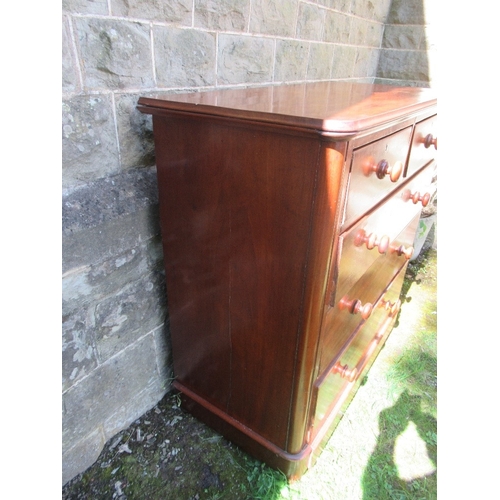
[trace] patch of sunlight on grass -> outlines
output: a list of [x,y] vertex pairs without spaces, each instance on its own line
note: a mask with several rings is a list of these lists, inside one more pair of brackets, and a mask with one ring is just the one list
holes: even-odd
[[409,481],[432,474],[436,471],[435,465],[429,456],[426,442],[420,436],[417,428],[414,422],[409,422],[408,426],[403,433],[396,437],[394,455],[394,461],[398,470],[398,478]]

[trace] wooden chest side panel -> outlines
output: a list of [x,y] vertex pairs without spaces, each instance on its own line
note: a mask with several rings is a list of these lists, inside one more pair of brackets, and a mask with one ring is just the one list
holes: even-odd
[[317,139],[283,134],[181,117],[154,117],[155,136],[160,196],[161,227],[164,247],[175,376],[183,385],[282,448],[286,447],[297,343],[300,330],[316,172],[320,147]]

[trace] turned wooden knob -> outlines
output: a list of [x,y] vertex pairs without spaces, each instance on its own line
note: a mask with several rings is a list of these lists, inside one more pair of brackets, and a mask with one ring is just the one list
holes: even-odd
[[383,254],[386,253],[389,247],[390,240],[388,236],[384,235],[380,239],[373,233],[368,235],[364,229],[360,229],[356,235],[354,242],[355,246],[360,246],[366,243],[366,248],[370,250],[376,247],[378,248],[379,253]]
[[381,303],[381,307],[389,311],[389,316],[393,317],[393,316],[397,314],[401,306],[401,301],[399,300],[396,301],[391,303],[389,300],[382,300]]
[[437,151],[437,137],[433,137],[433,135],[432,134],[428,134],[425,138],[424,140],[424,144],[425,148],[429,148],[432,145],[434,145],[434,147]]
[[364,306],[359,300],[355,299],[351,300],[346,296],[340,300],[339,305],[340,310],[348,310],[352,314],[360,314],[363,319],[367,320],[370,316],[374,306],[370,303],[366,303]]
[[358,371],[357,367],[352,368],[354,369],[349,369],[348,365],[347,364],[343,366],[342,366],[340,362],[338,362],[333,366],[332,371],[332,373],[338,373],[341,377],[346,379],[350,382],[353,382],[356,378]]
[[404,191],[402,195],[405,202],[406,201],[410,200],[415,204],[416,204],[421,201],[422,206],[425,207],[427,206],[431,198],[431,194],[430,193],[420,194],[419,190],[414,193],[410,193],[412,192],[408,189]]
[[388,160],[383,159],[376,163],[374,159],[371,157],[367,158],[363,164],[363,172],[365,176],[369,176],[372,172],[376,173],[377,178],[384,179],[386,175],[389,175],[391,181],[396,182],[400,177],[402,173],[403,169],[403,162],[397,160],[392,166],[386,161]]
[[399,254],[397,255],[399,256],[404,255],[404,257],[408,260],[410,259],[413,254],[414,251],[414,247],[412,246],[405,247],[404,245],[401,245],[397,247],[391,247],[391,252]]

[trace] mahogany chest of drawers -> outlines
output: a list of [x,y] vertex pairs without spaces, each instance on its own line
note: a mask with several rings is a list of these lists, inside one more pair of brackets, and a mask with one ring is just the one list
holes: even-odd
[[391,330],[400,306],[399,297],[421,210],[429,200],[431,182],[436,166],[437,102],[431,90],[351,83],[324,82],[139,98],[139,111],[152,114],[160,198],[160,217],[165,264],[175,381],[185,408],[256,457],[283,471],[290,478],[298,478],[312,465]]

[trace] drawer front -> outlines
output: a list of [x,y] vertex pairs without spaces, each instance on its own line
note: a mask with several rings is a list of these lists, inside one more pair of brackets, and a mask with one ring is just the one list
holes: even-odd
[[[360,324],[368,320],[375,311],[374,306],[402,267],[406,265],[407,261],[393,254],[389,256],[382,255],[378,257],[358,281],[345,293],[336,295],[334,302],[326,312],[322,327],[322,335],[319,372],[321,373],[338,353],[342,351],[355,330],[360,327]],[[418,217],[413,224],[418,225]]]
[[[412,200],[404,201],[403,196],[403,190],[401,189],[374,212],[362,218],[360,222],[340,236],[339,249],[340,256],[339,263],[339,272],[336,287],[333,291],[337,297],[341,296],[349,290],[354,284],[381,255],[385,255],[387,260],[393,260],[396,266],[398,261],[402,263],[412,255],[414,236],[417,227],[421,207],[421,203],[414,204]],[[407,189],[411,191],[411,185]],[[413,221],[410,225],[407,221]]]
[[408,127],[403,130],[355,150],[353,153],[347,198],[346,209],[343,227],[347,227],[390,193],[404,180],[403,172],[409,150],[412,128]]
[[340,355],[335,358],[316,381],[313,387],[312,404],[312,417],[310,421],[313,429],[312,437],[323,422],[338,405],[337,402],[345,400],[345,392],[351,390],[375,358],[386,339],[396,319],[401,304],[399,298],[407,266],[405,265],[383,295],[375,305],[375,308],[369,320],[360,323],[353,333]]
[[406,176],[408,177],[425,165],[436,158],[437,148],[437,115],[434,116],[416,124],[415,131],[413,138],[412,144]]

